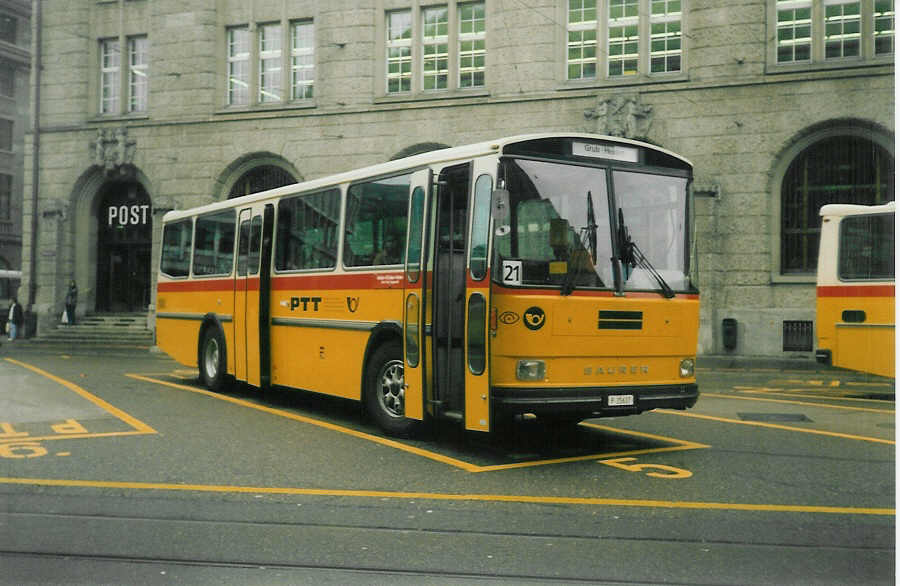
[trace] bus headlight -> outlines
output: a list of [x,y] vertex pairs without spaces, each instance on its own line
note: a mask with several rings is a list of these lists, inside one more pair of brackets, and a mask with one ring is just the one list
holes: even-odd
[[688,358],[684,359],[680,362],[679,369],[680,376],[684,378],[688,378],[694,376],[694,365],[695,367],[694,359]]
[[517,379],[521,381],[537,381],[544,380],[546,375],[546,366],[544,360],[519,360],[517,364],[516,373]]

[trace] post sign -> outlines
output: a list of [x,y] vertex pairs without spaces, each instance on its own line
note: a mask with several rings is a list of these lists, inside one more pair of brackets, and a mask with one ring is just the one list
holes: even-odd
[[110,206],[107,211],[107,220],[110,227],[114,225],[121,226],[143,226],[147,224],[149,215],[150,205],[146,204],[140,205],[130,205]]

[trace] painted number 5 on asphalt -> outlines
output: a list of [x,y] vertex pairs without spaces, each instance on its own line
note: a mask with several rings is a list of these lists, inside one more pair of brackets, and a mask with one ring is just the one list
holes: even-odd
[[600,463],[631,472],[640,472],[650,470],[646,475],[654,478],[673,479],[682,479],[692,477],[692,472],[687,470],[667,465],[655,464],[630,464],[626,462],[636,461],[636,458],[630,457],[621,458],[597,461]]

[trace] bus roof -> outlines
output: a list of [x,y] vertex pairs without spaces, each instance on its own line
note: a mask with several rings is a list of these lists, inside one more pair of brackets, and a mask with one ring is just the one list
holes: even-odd
[[436,150],[327,176],[312,180],[288,185],[227,200],[212,203],[185,210],[175,210],[167,212],[163,218],[164,222],[214,211],[297,193],[301,193],[357,181],[370,177],[387,175],[426,167],[431,165],[495,154],[502,154],[506,148],[512,145],[535,140],[561,138],[599,140],[645,148],[667,155],[690,167],[690,161],[672,152],[648,143],[619,137],[584,133],[571,133],[555,132],[519,135],[467,145]]
[[821,217],[832,216],[836,216],[840,217],[852,215],[857,215],[887,213],[895,213],[895,202],[892,201],[885,204],[877,205],[839,204],[827,204],[822,206],[819,213]]

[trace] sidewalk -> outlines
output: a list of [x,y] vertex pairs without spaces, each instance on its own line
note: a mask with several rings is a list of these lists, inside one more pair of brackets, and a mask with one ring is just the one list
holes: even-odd
[[852,379],[876,380],[880,382],[895,382],[895,379],[859,372],[818,363],[814,358],[786,358],[763,356],[722,355],[699,355],[697,359],[697,368],[711,370],[766,370],[784,372],[795,372],[814,373]]

